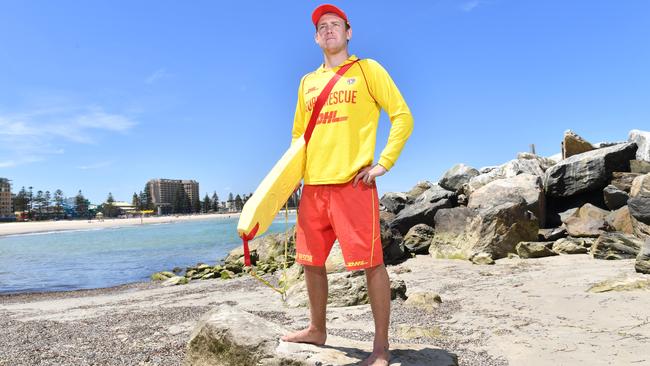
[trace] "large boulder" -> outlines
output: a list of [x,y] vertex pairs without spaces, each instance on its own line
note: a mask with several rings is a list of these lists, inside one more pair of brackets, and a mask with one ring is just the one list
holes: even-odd
[[597,237],[608,230],[609,226],[607,223],[608,211],[604,210],[590,204],[586,204],[578,210],[564,221],[568,235],[575,237]]
[[618,232],[610,232],[601,234],[599,237],[591,248],[591,253],[594,258],[610,260],[615,259],[632,259],[636,258],[643,243],[643,241],[634,236]]
[[588,252],[588,248],[583,245],[583,241],[578,238],[567,237],[569,238],[562,238],[554,242],[552,248],[553,251],[560,254],[584,254]]
[[612,172],[612,178],[610,184],[623,191],[629,193],[632,186],[633,180],[641,174],[637,173],[625,172]]
[[536,160],[539,164],[542,170],[545,171],[549,168],[556,164],[561,158],[561,154],[557,160],[551,157],[547,158],[548,157],[544,157],[531,153],[518,153],[517,158],[518,159]]
[[419,224],[412,227],[407,233],[404,237],[404,245],[411,253],[420,254],[428,254],[428,249],[431,243],[431,239],[434,234],[434,230],[431,226],[424,224]]
[[642,160],[631,160],[630,163],[630,172],[632,173],[641,174],[645,174],[650,173],[650,162]]
[[634,179],[630,192],[630,198],[628,201],[628,206],[635,235],[641,238],[646,238],[650,237],[650,173],[639,176]]
[[380,212],[380,232],[382,245],[384,264],[396,264],[408,258],[408,249],[404,246],[403,235],[396,229],[390,227],[390,223],[394,217],[394,215],[390,216],[382,212]]
[[412,204],[407,206],[397,214],[393,220],[389,224],[390,228],[397,229],[402,235],[406,234],[411,227],[423,223],[431,226],[436,212],[440,209],[454,207],[456,200],[456,193],[445,189],[436,184],[419,195]]
[[190,337],[185,361],[186,365],[201,366],[260,365],[262,361],[277,358],[277,365],[308,365],[305,363],[291,362],[290,358],[283,358],[277,355],[275,351],[279,343],[279,338],[287,332],[280,326],[255,315],[227,305],[222,305],[204,314],[195,327]]
[[564,134],[562,145],[562,151],[563,159],[569,158],[569,157],[589,151],[596,149],[593,145],[572,131],[567,129]]
[[408,203],[413,203],[417,197],[418,197],[423,193],[434,186],[434,184],[428,181],[420,181],[409,191],[406,194]]
[[634,234],[634,228],[631,215],[630,214],[628,206],[624,206],[614,211],[607,216],[606,220],[609,226],[615,231],[622,232],[628,234]]
[[446,172],[442,176],[438,183],[440,186],[448,190],[456,192],[460,191],[464,184],[468,183],[470,179],[479,175],[480,175],[479,171],[474,168],[467,166],[463,164],[457,164]]
[[525,202],[522,198],[519,202],[508,202],[481,210],[466,208],[457,208],[450,210],[440,210],[436,216],[435,233],[429,251],[433,257],[460,258],[466,259],[477,253],[482,252],[490,254],[493,259],[505,258],[508,253],[515,253],[515,246],[521,241],[536,241],[539,228],[538,221],[531,212],[527,210]]
[[541,177],[525,173],[513,177],[493,181],[480,188],[472,193],[469,198],[468,207],[471,208],[482,209],[500,205],[507,202],[517,202],[522,199],[526,202],[527,208],[539,219],[541,227],[544,227],[546,214],[545,209],[545,199],[542,181]]
[[650,162],[650,132],[646,131],[636,130],[630,130],[628,141],[636,143],[638,147],[636,154],[636,159],[645,161]]
[[[337,307],[342,307],[369,304],[369,300],[366,281],[366,277],[363,271],[348,271],[348,272],[328,274],[328,306]],[[306,284],[306,281],[297,281],[287,292],[287,305],[294,307],[306,307],[309,303]],[[391,277],[391,299],[393,300],[399,297],[405,298],[406,287],[403,281]]]
[[547,195],[555,197],[568,197],[592,191],[601,191],[611,180],[613,172],[629,171],[629,161],[634,158],[637,148],[635,143],[626,143],[590,151],[570,157],[560,162],[546,171],[545,187]]
[[553,251],[549,248],[554,242],[521,242],[516,245],[516,251],[520,258],[539,258],[558,255],[559,254]]
[[465,193],[470,195],[483,186],[495,180],[509,178],[525,173],[542,177],[544,176],[544,172],[540,165],[539,161],[528,159],[514,159],[500,166],[492,168],[488,171],[473,178],[469,182],[465,187]]
[[605,203],[610,210],[615,210],[622,207],[626,205],[629,198],[629,194],[624,191],[619,189],[613,185],[609,185],[604,188],[603,192],[604,198]]
[[389,192],[389,193],[384,194],[380,200],[380,207],[382,210],[396,214],[404,208],[408,202],[408,198],[406,193]]
[[647,274],[650,274],[650,239],[647,239],[644,243],[636,258],[635,267],[636,272]]

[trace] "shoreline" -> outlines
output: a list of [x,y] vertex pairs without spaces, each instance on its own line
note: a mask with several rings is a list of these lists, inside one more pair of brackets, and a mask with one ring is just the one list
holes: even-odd
[[95,219],[89,220],[71,220],[18,222],[0,223],[0,238],[7,236],[28,234],[83,230],[91,230],[105,228],[112,228],[129,226],[180,222],[198,220],[223,219],[239,217],[240,213],[221,213],[217,214],[202,214],[190,215],[168,216],[155,216],[140,218],[115,218],[99,220]]

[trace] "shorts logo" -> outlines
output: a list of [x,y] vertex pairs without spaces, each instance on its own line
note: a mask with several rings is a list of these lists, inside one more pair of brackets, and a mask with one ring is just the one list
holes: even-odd
[[313,256],[308,254],[298,253],[297,254],[296,259],[299,260],[305,261],[311,263],[313,262]]
[[347,84],[349,85],[353,85],[355,83],[356,79],[354,78],[350,78],[347,80]]
[[346,266],[349,267],[354,267],[366,265],[369,262],[365,261],[361,260],[362,261],[358,261],[350,262],[346,263]]

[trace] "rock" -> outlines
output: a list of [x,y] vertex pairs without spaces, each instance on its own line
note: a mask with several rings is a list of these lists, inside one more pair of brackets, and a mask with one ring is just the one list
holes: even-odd
[[628,141],[636,143],[638,147],[636,154],[636,160],[642,160],[650,163],[650,132],[646,131],[636,130],[630,130],[629,134]]
[[538,237],[539,241],[555,241],[559,239],[567,236],[568,234],[565,227],[555,227],[557,228],[543,229],[539,229],[538,233]]
[[539,156],[535,154],[529,153],[520,153],[516,156],[518,160],[524,159],[531,160],[536,160],[539,164],[542,170],[545,171],[549,168],[556,164],[560,159],[561,161],[561,154],[559,155],[559,159],[556,160],[552,158],[548,158]]
[[[368,304],[368,296],[364,271],[353,271],[349,272],[328,274],[328,306],[337,307],[341,307]],[[308,301],[306,285],[305,281],[299,281],[287,291],[287,305],[294,307],[303,307],[308,306]],[[391,279],[391,292],[391,296],[398,296],[406,291],[406,287],[403,281],[395,279]],[[392,301],[396,298],[391,297]]]
[[417,339],[427,338],[432,339],[438,339],[443,338],[441,329],[437,326],[428,327],[412,325],[402,324],[397,328],[397,334],[399,338],[408,340]]
[[152,281],[164,281],[172,277],[173,277],[177,276],[173,273],[169,274],[171,272],[159,272],[152,274],[151,277],[150,277]]
[[516,245],[516,251],[520,258],[538,258],[559,255],[547,247],[553,244],[552,242],[521,242]]
[[622,172],[612,172],[612,179],[610,184],[623,191],[629,193],[631,189],[632,185],[634,179],[641,174],[636,173]]
[[475,177],[470,180],[465,189],[465,193],[470,195],[483,186],[493,181],[500,179],[511,178],[524,173],[543,177],[545,174],[537,160],[521,159],[512,160],[487,172]]
[[629,198],[628,194],[624,191],[619,189],[613,185],[608,185],[603,189],[604,199],[605,203],[610,210],[615,210],[622,207],[626,205]]
[[431,226],[424,224],[417,224],[410,229],[404,237],[404,245],[411,253],[420,254],[428,254],[428,249],[431,243],[431,239],[434,234],[434,230]]
[[465,184],[469,182],[471,178],[475,177],[480,175],[479,171],[474,168],[467,166],[463,164],[457,164],[446,172],[442,176],[438,183],[442,188],[455,192],[459,192],[463,186]]
[[567,129],[564,134],[562,145],[562,153],[563,159],[569,158],[569,157],[589,151],[596,149],[594,146],[572,131]]
[[188,283],[190,281],[185,277],[179,276],[175,276],[170,278],[169,278],[162,283],[162,286],[169,287],[167,286],[183,285]]
[[629,171],[629,162],[634,156],[636,152],[636,144],[628,143],[599,149],[572,156],[560,162],[546,171],[545,188],[547,195],[555,197],[567,197],[591,191],[601,191],[611,179],[613,172]]
[[435,233],[429,251],[433,257],[468,259],[473,253],[482,252],[490,254],[493,259],[503,258],[510,252],[514,252],[516,244],[522,241],[536,241],[539,228],[538,220],[526,208],[526,202],[522,199],[518,202],[509,202],[482,210],[476,210],[468,208],[457,208],[439,211],[435,218]]
[[290,288],[297,283],[303,280],[304,267],[298,263],[294,263],[292,266],[287,269],[286,274],[281,274],[279,281],[279,287],[285,288],[285,281],[286,283],[286,288]]
[[631,160],[630,163],[630,169],[631,173],[641,174],[645,174],[650,173],[650,162],[646,161],[638,160]]
[[387,264],[397,264],[409,257],[408,250],[404,245],[402,234],[396,229],[391,229],[388,221],[381,218],[381,212],[380,215],[380,227],[382,247],[384,263]]
[[587,291],[594,293],[599,293],[613,291],[630,291],[637,290],[646,289],[650,288],[650,278],[636,277],[625,277],[623,278],[618,278],[605,280],[595,284],[590,287]]
[[648,174],[640,175],[634,178],[631,185],[629,193],[631,198],[642,197],[650,197],[650,173]]
[[564,221],[569,235],[575,237],[597,237],[607,230],[609,226],[606,221],[609,214],[610,213],[590,204],[585,204],[571,216]]
[[393,279],[390,281],[390,285],[391,299],[393,300],[399,297],[400,299],[405,300],[407,299],[406,292],[407,290],[405,282],[402,280],[397,279]]
[[650,274],[650,238],[645,241],[638,254],[636,258],[635,267],[636,272],[646,274]]
[[582,245],[580,241],[570,237],[568,238],[562,238],[557,240],[553,243],[552,250],[557,253],[562,254],[584,254],[588,252],[588,249]]
[[404,304],[405,306],[415,308],[419,310],[423,311],[427,313],[431,313],[435,311],[439,306],[442,302],[441,298],[438,293],[428,292],[414,292],[416,293],[409,294],[407,299]]
[[410,191],[406,193],[408,203],[413,203],[417,197],[418,197],[423,193],[434,186],[434,184],[428,181],[421,181],[416,184]]
[[224,269],[229,271],[235,274],[240,273],[243,271],[243,267],[242,263],[238,262],[233,262],[235,263],[226,263],[224,267]]
[[631,216],[638,221],[647,225],[650,225],[650,197],[635,197],[628,200],[628,208]]
[[234,278],[235,275],[234,272],[227,270],[223,270],[220,274],[220,278],[225,280],[226,279],[230,279]]
[[556,227],[562,225],[566,219],[572,215],[572,210],[578,209],[586,204],[590,204],[603,209],[608,209],[604,202],[604,198],[602,190],[598,191],[588,192],[569,197],[553,197],[546,194],[546,227]]
[[217,274],[213,272],[210,272],[204,275],[199,279],[204,280],[215,278],[217,277]]
[[399,212],[389,225],[391,229],[397,229],[402,235],[406,234],[411,227],[422,223],[430,225],[434,222],[434,218],[435,214],[439,209],[452,207],[456,201],[456,197],[455,193],[447,190],[437,185],[436,184],[418,196],[415,200],[413,204],[407,206]]
[[633,234],[634,230],[631,216],[629,210],[627,206],[624,206],[609,214],[606,219],[608,225],[616,231],[622,232],[628,234]]
[[279,338],[286,333],[286,330],[279,326],[262,318],[227,305],[222,305],[207,313],[199,320],[191,335],[187,350],[185,364],[190,365],[261,365],[261,360],[277,359],[277,365],[306,365],[306,363],[293,363],[290,358],[278,357],[275,351],[279,343]]
[[467,207],[472,208],[481,209],[496,206],[508,202],[517,202],[522,199],[526,202],[526,208],[532,212],[537,217],[540,222],[540,227],[544,226],[546,214],[545,209],[545,200],[542,180],[539,176],[523,173],[514,177],[501,179],[493,181],[476,190],[470,195]]
[[475,253],[464,249],[470,234],[467,229],[471,223],[478,214],[477,210],[466,208],[468,207],[458,207],[449,209],[442,209],[437,212],[435,218],[435,226],[434,235],[429,249],[429,253],[436,258],[449,258],[464,259],[469,257],[469,255]]
[[616,232],[610,232],[601,234],[591,248],[591,254],[594,258],[599,259],[613,260],[622,259],[631,259],[635,258],[639,252],[642,245],[643,245],[643,241],[632,235]]
[[385,194],[384,194],[380,200],[380,207],[381,209],[395,214],[402,210],[406,205],[408,201],[407,193],[400,193],[390,192]]
[[491,265],[495,264],[495,262],[492,257],[489,253],[481,252],[480,253],[476,253],[470,256],[469,260],[473,263],[479,265]]

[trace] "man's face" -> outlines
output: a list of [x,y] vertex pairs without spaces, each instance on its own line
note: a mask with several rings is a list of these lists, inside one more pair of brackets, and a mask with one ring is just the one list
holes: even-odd
[[323,50],[331,52],[337,52],[347,47],[347,42],[351,37],[352,33],[350,28],[346,30],[346,21],[334,14],[330,13],[325,13],[319,20],[317,26],[317,30],[315,38],[316,41]]

